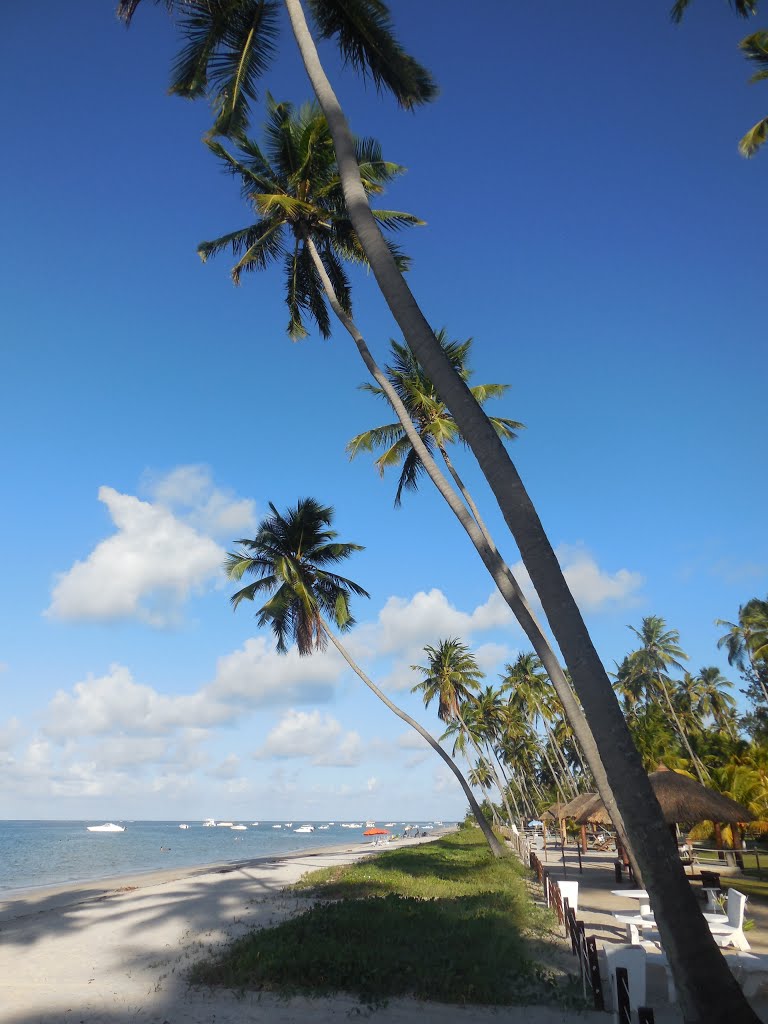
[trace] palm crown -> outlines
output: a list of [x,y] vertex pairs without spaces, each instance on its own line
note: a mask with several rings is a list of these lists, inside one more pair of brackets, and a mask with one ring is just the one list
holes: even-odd
[[363,550],[360,545],[336,541],[337,533],[329,528],[333,518],[333,509],[309,498],[300,500],[283,515],[270,503],[271,514],[261,521],[255,538],[237,541],[242,550],[228,554],[224,567],[229,579],[240,581],[247,574],[257,579],[230,597],[234,608],[243,600],[254,600],[259,595],[268,593],[270,599],[255,613],[259,627],[270,626],[276,638],[278,652],[285,653],[290,642],[295,642],[300,655],[306,656],[325,647],[327,639],[323,622],[325,614],[342,633],[349,630],[355,622],[349,608],[350,595],[370,596],[361,586],[325,568],[344,560],[355,551]]
[[[366,258],[347,214],[333,146],[327,123],[317,104],[306,104],[297,110],[289,103],[278,103],[268,96],[263,148],[242,134],[237,136],[238,155],[234,155],[218,142],[207,139],[208,147],[241,182],[241,193],[257,213],[257,220],[249,226],[198,245],[198,252],[203,261],[228,247],[239,258],[231,273],[237,285],[243,272],[261,270],[282,259],[286,282],[286,300],[290,313],[288,333],[295,340],[307,335],[302,315],[307,312],[315,320],[323,337],[330,336],[330,319],[323,287],[306,243],[312,239],[344,311],[351,311],[350,287],[343,262],[366,263]],[[378,142],[369,138],[356,141],[356,152],[363,184],[369,194],[380,195],[385,184],[404,171],[400,165],[383,160]],[[374,210],[374,215],[384,228],[395,230],[404,226],[424,223],[412,215],[398,211]],[[389,247],[401,269],[407,269],[407,259],[390,240]]]
[[[407,347],[391,339],[392,364],[385,367],[387,377],[408,411],[427,450],[432,454],[436,447],[445,456],[445,445],[458,441],[465,443],[455,421],[419,362]],[[399,506],[404,489],[416,490],[424,466],[404,432],[400,422],[383,425],[364,432],[351,439],[347,446],[351,459],[361,452],[385,448],[375,463],[382,475],[388,466],[402,465],[395,501]],[[472,344],[471,338],[461,342],[448,340],[445,328],[436,333],[436,338],[454,368],[466,383],[471,377],[468,360]],[[504,395],[510,386],[503,384],[472,385],[469,390],[481,406],[490,399]],[[508,418],[488,417],[499,436],[506,440],[514,439],[523,424]],[[382,388],[366,383],[360,388],[383,398]]]
[[[184,43],[172,66],[170,92],[189,98],[208,97],[215,112],[214,134],[228,134],[245,129],[250,103],[258,98],[257,83],[272,64],[277,54],[282,4],[277,0],[153,0],[157,4],[162,3],[177,22]],[[364,77],[372,80],[378,90],[390,90],[400,106],[407,109],[433,99],[437,93],[437,87],[429,72],[402,48],[395,36],[387,5],[380,0],[307,0],[307,7],[318,39],[335,39],[344,62]],[[130,23],[142,0],[119,0],[116,13],[126,24]]]
[[428,645],[423,649],[429,660],[426,666],[412,665],[412,669],[423,676],[422,681],[411,687],[411,692],[422,692],[425,706],[429,706],[433,699],[438,698],[438,716],[443,723],[455,720],[460,716],[460,705],[469,699],[474,691],[479,690],[479,682],[484,676],[470,650],[457,637],[439,641],[436,647]]

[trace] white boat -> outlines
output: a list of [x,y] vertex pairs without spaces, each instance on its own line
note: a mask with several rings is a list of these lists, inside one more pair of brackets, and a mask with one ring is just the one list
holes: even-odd
[[247,826],[243,824],[236,824],[231,826],[231,830],[247,830]]
[[111,822],[101,825],[91,826],[87,826],[87,830],[90,832],[124,832],[126,827]]
[[191,827],[187,824],[180,824],[178,827],[181,829],[188,829]]
[[318,827],[321,830],[326,830],[330,828],[330,825],[323,825]]
[[303,825],[293,830],[297,833],[307,833],[314,832],[315,830],[314,826],[308,825]]
[[396,823],[394,822],[387,822],[386,824],[385,822],[385,827],[394,827]]
[[369,820],[365,822],[365,827],[367,828],[371,828],[375,827],[376,823],[375,821]]
[[285,822],[285,827],[290,828],[293,826],[293,822],[287,822],[286,824]]
[[216,823],[217,827],[225,827],[232,828],[232,827],[234,823],[230,821],[221,821]]
[[215,819],[211,818],[203,820],[203,827],[215,827],[216,823]]
[[274,829],[278,829],[282,828],[282,825],[278,824],[276,824],[272,826]]
[[258,821],[254,821],[253,823],[252,821],[252,826],[258,826],[260,823]]

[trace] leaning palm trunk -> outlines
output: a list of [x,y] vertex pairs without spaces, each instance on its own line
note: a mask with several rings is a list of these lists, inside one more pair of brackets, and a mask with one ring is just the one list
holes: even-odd
[[451,757],[433,737],[414,719],[390,700],[363,671],[352,658],[322,617],[320,621],[326,635],[349,666],[370,690],[398,717],[416,730],[448,766],[460,784],[494,857],[504,857],[506,853],[489,826],[477,801],[469,785]]
[[692,766],[698,777],[700,783],[705,786],[709,780],[708,775],[705,775],[703,766],[693,750],[681,721],[675,710],[664,680],[659,676],[656,680],[658,686],[662,691],[669,712],[675,724],[676,730],[688,753]]
[[[353,138],[343,112],[321,64],[299,0],[284,0],[305,68],[330,129],[349,215],[380,289],[411,351],[427,373],[473,452],[512,533],[564,657],[600,752],[592,771],[602,796],[604,782],[601,759],[613,785],[630,846],[649,891],[661,936],[675,976],[686,1024],[757,1024],[757,1019],[716,945],[687,879],[671,836],[604,669],[531,500],[503,444],[465,384],[451,366],[389,252],[370,209],[355,158]],[[593,747],[581,744],[592,765]]]
[[525,632],[547,672],[566,715],[588,758],[598,790],[621,837],[625,839],[623,822],[587,720],[553,651],[526,600],[518,583],[493,543],[486,536],[441,472],[422,440],[396,391],[375,361],[361,333],[351,316],[342,308],[318,251],[311,237],[307,234],[304,241],[334,313],[352,338],[368,370],[390,402],[407,436],[430,478],[469,536],[500,592]]

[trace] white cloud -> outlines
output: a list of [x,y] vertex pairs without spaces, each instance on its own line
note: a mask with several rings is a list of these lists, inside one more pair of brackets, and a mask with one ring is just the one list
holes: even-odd
[[6,723],[0,726],[0,752],[8,753],[17,743],[22,734],[22,729],[21,724],[17,718],[14,717],[9,719]]
[[104,486],[99,489],[99,500],[105,504],[117,529],[115,534],[98,544],[84,561],[78,561],[66,572],[58,576],[47,613],[50,617],[73,621],[107,621],[137,619],[154,626],[166,626],[178,620],[180,607],[194,592],[199,592],[220,575],[224,552],[215,542],[175,516],[164,506],[151,504]]
[[253,754],[260,759],[269,757],[288,758],[309,758],[314,765],[344,767],[359,764],[362,748],[360,736],[355,732],[344,733],[341,725],[335,718],[316,709],[311,712],[301,712],[291,708],[270,732],[263,746]]
[[145,474],[143,485],[155,502],[183,513],[188,522],[207,533],[232,539],[254,529],[256,525],[255,502],[251,499],[241,499],[236,497],[232,491],[214,487],[209,467],[199,464],[181,466],[162,476]]
[[410,729],[398,735],[397,742],[397,747],[408,750],[417,750],[421,751],[426,749],[430,746],[425,739],[414,729]]
[[231,721],[237,713],[235,709],[213,700],[203,691],[190,695],[164,696],[149,686],[135,682],[128,667],[114,664],[106,676],[88,678],[75,684],[71,693],[59,690],[49,703],[44,733],[59,743],[74,737],[108,735],[116,733],[139,733],[149,736],[163,736],[175,729],[185,727],[201,727]]
[[230,754],[209,773],[214,777],[225,779],[233,779],[240,773],[240,758],[234,754]]
[[[576,602],[583,611],[595,612],[610,604],[625,606],[632,603],[644,580],[640,573],[623,568],[611,573],[602,570],[591,553],[582,545],[561,544],[554,551]],[[529,600],[536,600],[535,591],[525,567],[521,561],[511,568]]]
[[221,565],[226,552],[212,537],[225,536],[228,541],[255,527],[255,506],[253,500],[237,498],[232,492],[214,487],[208,467],[195,465],[178,467],[164,476],[145,476],[144,485],[152,500],[148,502],[105,485],[99,489],[98,498],[107,508],[116,529],[112,535],[101,541],[85,559],[76,561],[70,569],[57,575],[47,616],[70,621],[95,621],[138,620],[156,627],[165,627],[179,622],[181,608],[190,597],[223,580]]
[[233,700],[250,706],[285,705],[290,703],[327,702],[332,698],[336,682],[345,666],[334,648],[302,659],[294,647],[282,656],[275,651],[273,640],[260,636],[247,639],[242,648],[218,658],[215,680],[206,690],[214,699]]

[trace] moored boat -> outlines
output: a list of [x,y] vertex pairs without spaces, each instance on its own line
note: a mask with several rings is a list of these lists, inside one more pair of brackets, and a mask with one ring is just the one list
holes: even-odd
[[101,825],[91,826],[87,826],[87,830],[90,832],[107,832],[111,833],[115,832],[124,832],[126,827],[111,822]]

